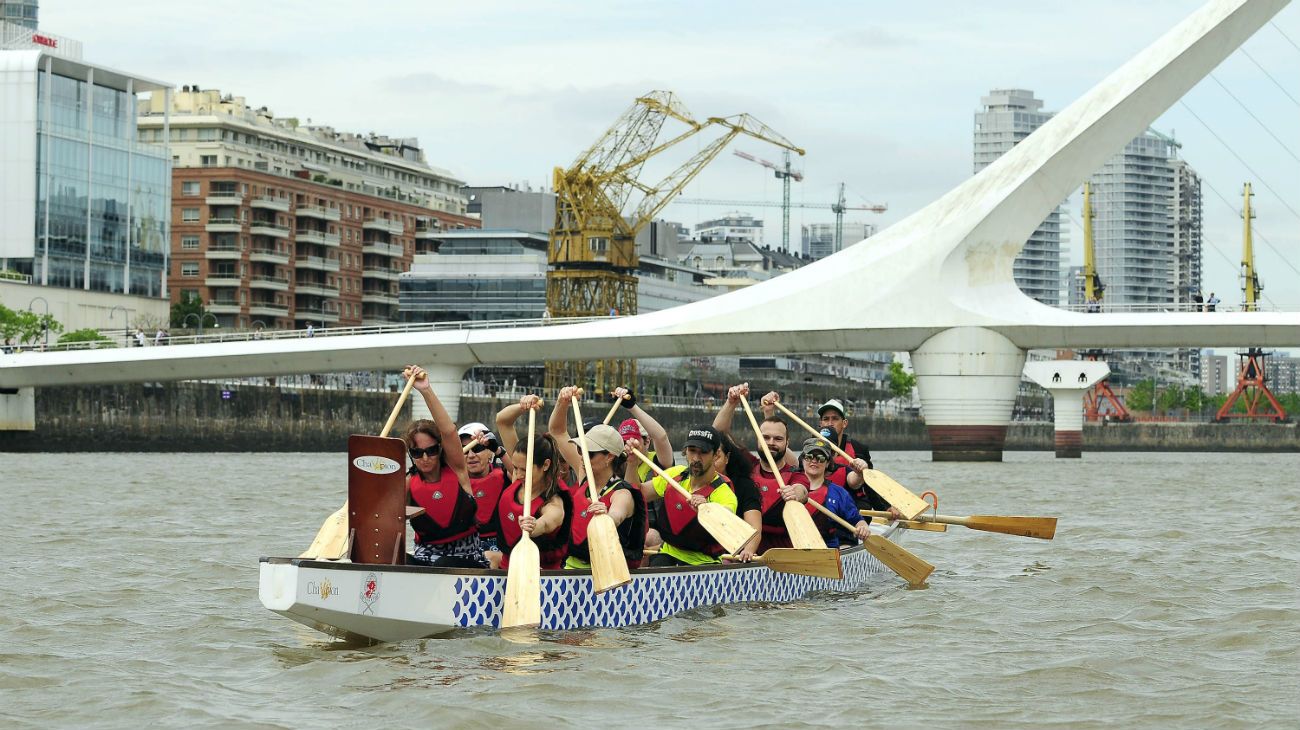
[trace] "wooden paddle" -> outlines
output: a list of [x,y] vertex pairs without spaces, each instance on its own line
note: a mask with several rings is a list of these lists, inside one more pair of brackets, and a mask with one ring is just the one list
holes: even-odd
[[[891,541],[878,535],[870,534],[864,542],[864,548],[881,562],[914,586],[921,586],[936,567]],[[810,499],[808,503],[850,532],[855,532],[855,527],[822,505]]]
[[[614,401],[603,421],[603,423],[607,425],[611,422],[612,418],[622,404],[626,397],[625,395],[623,398],[618,398]],[[578,422],[581,422],[580,417]]]
[[[587,542],[594,589],[596,594],[631,583],[631,579],[619,537],[617,526],[610,515],[605,513],[592,516],[587,528]],[[593,472],[578,399],[574,397],[571,401],[583,463],[587,476],[589,498],[592,503],[599,501],[599,493],[594,481]]]
[[[873,470],[865,470],[862,475],[867,485],[902,513],[907,519],[912,519],[931,507],[925,501],[883,473]],[[773,404],[783,413],[804,428],[813,436],[822,437],[821,432],[810,425],[783,405],[778,399]],[[854,459],[831,440],[827,439],[828,444],[839,455],[850,462]]]
[[[798,501],[784,501],[782,516],[792,544],[796,549],[828,549],[823,537],[805,508]],[[759,446],[781,490],[785,485],[780,469],[765,442],[763,435],[746,398],[741,397],[740,401],[753,430]]]
[[[345,500],[344,506],[326,518],[308,549],[298,557],[301,559],[338,560],[349,552],[349,538],[348,504]],[[415,377],[409,378],[381,432],[380,438],[385,438],[392,428],[415,382]]]
[[[757,533],[756,529],[723,505],[707,501],[697,509],[697,516],[700,523],[713,538],[729,552],[735,553]],[[656,473],[663,478],[689,501],[691,494],[675,479],[664,471],[658,464],[641,452],[635,449],[628,450],[650,467]]]
[[[750,561],[765,565],[774,571],[816,577],[835,579],[843,579],[843,573],[838,550],[826,549],[772,548]],[[722,555],[723,560],[737,560],[733,555]]]
[[[510,550],[505,593],[503,600],[500,629],[540,624],[541,605],[540,586],[540,560],[539,551],[528,532],[522,532],[520,541]],[[529,408],[528,413],[528,424],[523,502],[521,516],[531,514],[531,508],[536,409]]]
[[[976,530],[1016,535],[1047,540],[1053,539],[1058,518],[1048,517],[978,515],[963,517],[940,515],[922,515],[915,518],[919,522],[959,525]],[[885,512],[865,510],[860,512],[865,516],[889,518],[889,514]]]

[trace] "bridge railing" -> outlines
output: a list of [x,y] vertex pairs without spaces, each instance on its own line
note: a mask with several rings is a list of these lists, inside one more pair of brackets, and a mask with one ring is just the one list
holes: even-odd
[[1274,305],[1257,305],[1251,310],[1247,310],[1244,306],[1219,303],[1212,308],[1202,303],[1112,303],[1102,302],[1095,304],[1075,304],[1058,306],[1057,308],[1075,312],[1100,313],[1183,313],[1206,312],[1242,312],[1246,311],[1269,312],[1292,311],[1295,309]]

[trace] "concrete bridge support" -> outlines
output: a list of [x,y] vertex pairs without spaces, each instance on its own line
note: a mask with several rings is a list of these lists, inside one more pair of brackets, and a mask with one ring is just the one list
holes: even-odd
[[35,401],[33,388],[6,388],[0,390],[0,431],[35,431]]
[[1025,374],[1052,394],[1055,417],[1055,449],[1057,458],[1080,458],[1083,444],[1083,396],[1088,389],[1109,375],[1109,367],[1105,362],[1091,361],[1058,360],[1028,363],[1024,369]]
[[936,461],[1001,461],[1004,442],[1027,353],[999,333],[976,327],[964,327],[945,330],[925,341],[911,356],[932,447],[932,458]]
[[[463,376],[468,369],[468,366],[453,364],[424,365],[435,393],[446,409],[452,420],[459,424],[460,396]],[[423,398],[413,389],[410,396],[412,419],[427,419],[431,417]],[[394,428],[393,436],[400,436],[406,425],[399,422]]]

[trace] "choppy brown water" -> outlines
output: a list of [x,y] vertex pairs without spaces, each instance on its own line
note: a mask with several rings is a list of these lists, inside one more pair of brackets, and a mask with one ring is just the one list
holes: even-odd
[[299,553],[343,496],[344,454],[0,455],[0,507],[5,517],[0,583],[0,727],[244,726],[263,727],[497,727],[553,721],[569,726],[728,727],[894,726],[909,727],[1295,727],[1300,711],[1300,496],[1297,455],[1087,454],[1082,461],[1057,461],[1048,454],[1011,453],[1004,464],[935,464],[919,453],[879,454],[876,463],[915,490],[938,489],[945,513],[1056,514],[1062,518],[1056,541],[1046,542],[951,528],[947,534],[909,533],[907,547],[939,566],[926,590],[907,590],[891,580],[849,596],[822,597],[784,606],[750,605],[701,610],[645,627],[547,635],[539,646],[522,647],[485,634],[366,648],[339,644],[264,610],[257,599],[257,557]]

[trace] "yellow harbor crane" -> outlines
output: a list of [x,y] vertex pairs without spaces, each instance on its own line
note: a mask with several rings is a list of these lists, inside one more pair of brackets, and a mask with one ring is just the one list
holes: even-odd
[[[635,272],[639,263],[634,238],[730,141],[741,133],[803,155],[805,151],[748,114],[711,118],[699,123],[670,91],[653,91],[637,99],[599,139],[567,168],[555,168],[556,218],[548,241],[547,308],[556,318],[636,314],[637,310],[637,286]],[[636,370],[629,360],[547,362],[546,387],[551,388],[574,384],[594,386],[595,392],[607,392],[618,386],[634,384]],[[697,134],[717,127],[724,132],[657,183],[647,184],[636,179],[647,161]],[[687,126],[686,130],[663,142],[657,141],[662,127],[670,117]]]
[[1083,272],[1084,282],[1085,301],[1090,309],[1098,307],[1104,294],[1104,287],[1097,271],[1092,227],[1092,223],[1095,216],[1091,203],[1091,183],[1085,182],[1083,188],[1083,209],[1082,213],[1084,234],[1084,268]]
[[1253,253],[1252,220],[1255,216],[1251,202],[1253,195],[1251,183],[1244,183],[1243,196],[1244,200],[1242,217],[1244,222],[1242,268],[1243,311],[1257,311],[1259,300],[1263,287],[1259,279],[1254,260]]

